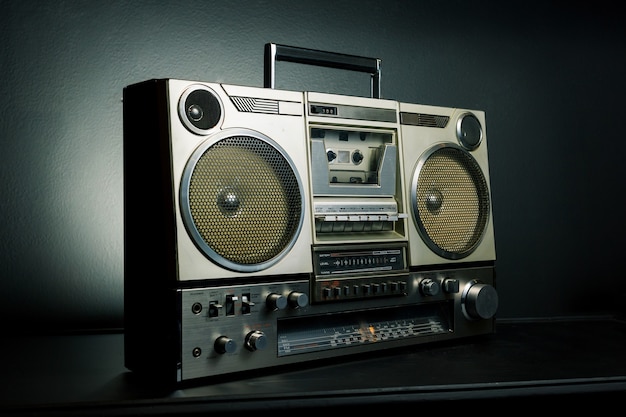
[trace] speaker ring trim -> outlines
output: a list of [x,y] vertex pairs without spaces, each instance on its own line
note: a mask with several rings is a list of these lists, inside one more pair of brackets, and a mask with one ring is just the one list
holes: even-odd
[[[420,157],[417,162],[413,171],[411,182],[410,199],[412,216],[418,232],[424,243],[435,253],[443,258],[451,260],[459,260],[467,257],[473,253],[480,245],[486,233],[490,221],[491,213],[491,202],[489,186],[480,165],[472,155],[465,149],[461,146],[451,142],[436,144],[427,149]],[[441,247],[430,236],[421,218],[418,206],[418,183],[425,164],[430,159],[432,155],[439,151],[445,150],[446,148],[455,150],[469,161],[477,168],[480,175],[478,179],[481,184],[481,189],[484,188],[484,195],[478,196],[486,199],[485,210],[482,217],[485,219],[483,227],[479,230],[478,236],[470,247],[462,251],[451,251]],[[473,176],[472,180],[477,180]]]
[[[231,128],[219,132],[211,136],[198,146],[187,161],[181,178],[179,194],[180,211],[184,226],[195,245],[210,260],[216,264],[232,271],[249,273],[265,270],[276,264],[288,254],[295,244],[301,233],[305,218],[305,196],[303,183],[293,161],[278,143],[260,132],[245,128]],[[189,195],[190,191],[191,177],[198,162],[207,150],[222,140],[237,136],[245,136],[260,140],[276,150],[287,163],[295,178],[302,203],[296,228],[290,241],[272,258],[262,262],[247,264],[235,262],[223,256],[216,251],[206,242],[197,228],[193,216]]]

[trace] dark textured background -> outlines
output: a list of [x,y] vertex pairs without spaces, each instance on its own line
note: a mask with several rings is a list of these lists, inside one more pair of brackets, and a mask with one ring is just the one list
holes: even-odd
[[[0,311],[9,329],[39,331],[114,328],[123,326],[123,248],[122,89],[126,85],[154,77],[173,78],[263,86],[263,46],[269,42],[382,58],[382,97],[400,101],[484,110],[486,114],[497,256],[499,318],[551,318],[624,312],[623,267],[625,222],[622,195],[626,174],[624,128],[626,85],[626,27],[622,12],[601,2],[576,6],[534,1],[514,2],[325,0],[298,2],[284,0],[230,1],[0,1],[0,75],[0,221]],[[369,95],[368,75],[279,62],[277,88]]]

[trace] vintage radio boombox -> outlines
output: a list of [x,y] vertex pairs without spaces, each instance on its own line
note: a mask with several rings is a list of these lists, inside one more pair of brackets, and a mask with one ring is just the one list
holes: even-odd
[[[374,93],[379,69],[373,72],[373,97],[279,90],[266,80],[265,88],[173,79],[152,79],[124,88],[125,365],[128,369],[179,382],[436,341],[443,341],[494,332],[498,298],[495,288],[495,250],[484,112],[404,103],[381,98]],[[352,62],[361,58],[269,44],[265,54],[272,53],[271,62],[308,52],[306,63],[324,65],[339,58]]]

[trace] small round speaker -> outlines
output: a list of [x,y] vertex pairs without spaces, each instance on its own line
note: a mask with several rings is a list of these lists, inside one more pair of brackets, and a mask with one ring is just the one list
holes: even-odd
[[482,239],[489,220],[490,210],[490,198],[487,182],[479,164],[469,152],[454,143],[437,144],[429,149],[419,158],[411,182],[411,199],[413,218],[421,237],[428,247],[440,256],[454,260],[464,258],[474,251]]
[[483,137],[482,125],[476,116],[468,112],[463,114],[458,118],[456,126],[456,132],[457,138],[461,146],[468,150],[474,150],[481,144]]
[[304,216],[303,186],[291,159],[273,140],[257,132],[245,129],[233,129],[222,131],[199,146],[189,159],[183,174],[180,190],[181,213],[186,229],[198,248],[212,261],[228,269],[243,272],[251,272],[266,269],[280,260],[294,244],[301,230]]
[[222,104],[218,96],[213,90],[206,86],[200,84],[196,84],[188,88],[181,96],[179,100],[178,109],[179,116],[184,126],[192,132],[201,135],[206,135],[212,129],[219,125],[223,117]]

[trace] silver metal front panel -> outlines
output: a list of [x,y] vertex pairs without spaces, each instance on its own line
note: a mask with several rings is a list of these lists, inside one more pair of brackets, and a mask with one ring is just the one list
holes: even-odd
[[[181,309],[181,381],[199,378],[266,368],[362,352],[457,338],[493,332],[495,323],[493,316],[497,307],[497,299],[493,299],[494,276],[492,267],[418,272],[401,275],[377,276],[369,284],[393,282],[396,286],[392,289],[391,285],[384,287],[385,297],[363,293],[359,300],[344,294],[341,283],[337,281],[338,292],[333,285],[311,289],[307,279],[286,282],[185,289],[178,290]],[[324,295],[311,292],[329,290],[334,302],[324,303],[312,302]]]

